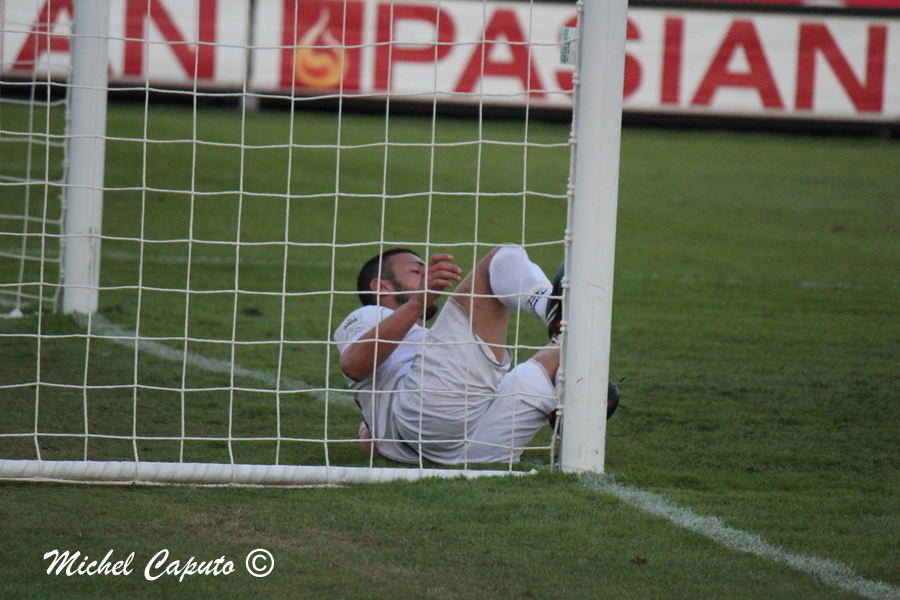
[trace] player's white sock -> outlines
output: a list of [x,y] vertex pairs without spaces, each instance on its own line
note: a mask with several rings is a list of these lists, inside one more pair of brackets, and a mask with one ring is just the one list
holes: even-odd
[[503,304],[513,309],[532,314],[546,324],[546,313],[547,297],[552,293],[552,284],[542,270],[530,260],[525,250],[518,246],[503,246],[494,256],[489,266],[490,281],[493,292]]

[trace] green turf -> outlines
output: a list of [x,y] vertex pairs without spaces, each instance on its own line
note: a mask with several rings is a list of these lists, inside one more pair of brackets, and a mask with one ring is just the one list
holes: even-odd
[[[627,129],[623,133],[611,374],[623,387],[623,405],[607,431],[607,470],[621,481],[651,491],[795,552],[843,562],[862,576],[899,585],[898,370],[898,145],[887,140]],[[0,589],[9,597],[213,595],[348,598],[854,598],[774,562],[739,554],[595,492],[566,476],[545,473],[515,481],[437,482],[331,489],[283,490],[4,485],[0,503],[9,517],[0,549]],[[565,216],[563,192],[569,160],[565,147],[530,147],[526,162],[517,148],[496,144],[448,146],[436,152],[432,180],[428,148],[377,144],[385,139],[384,118],[346,114],[340,155],[331,147],[339,134],[332,114],[298,112],[291,131],[286,111],[253,114],[244,133],[233,111],[205,110],[196,115],[199,140],[303,147],[248,149],[193,145],[190,109],[151,110],[147,136],[170,143],[111,142],[108,151],[102,278],[101,316],[147,336],[190,338],[189,352],[230,362],[231,348],[216,341],[237,339],[234,362],[316,387],[341,386],[327,334],[354,304],[352,276],[378,237],[453,250],[465,267],[491,244],[508,241],[542,244],[531,251],[548,271],[559,261]],[[220,438],[282,435],[286,442],[143,441],[136,445],[141,459],[268,461],[365,465],[351,441],[358,418],[344,395],[334,393],[326,406],[312,391],[275,395],[257,380],[215,373],[157,358],[128,348],[92,337],[88,365],[90,432],[123,438],[91,438],[89,458],[131,459],[133,411],[142,437],[177,435],[184,401],[187,436]],[[67,316],[0,320],[3,383],[46,382],[79,386],[85,378],[84,338],[54,337],[85,331]],[[233,558],[239,571],[232,577],[148,583],[141,578],[53,578],[42,573],[41,553],[58,546],[102,556],[110,547],[123,557],[133,550],[140,567],[161,547],[180,557]],[[40,432],[84,431],[84,395],[79,389],[43,385],[37,421]],[[440,119],[433,135],[440,141],[524,140],[521,123]],[[35,389],[0,388],[0,431],[35,431]],[[433,137],[429,119],[394,118],[388,135],[393,143],[427,142]],[[143,138],[139,107],[112,107],[110,136]],[[273,551],[278,567],[266,581],[243,573],[243,555],[258,545]],[[44,458],[78,458],[86,452],[82,439],[44,436],[39,440]],[[533,122],[526,137],[543,145],[566,142],[568,126]],[[33,458],[35,438],[0,438],[0,458]],[[22,168],[19,154],[0,144],[0,172]],[[541,326],[523,321],[520,343],[541,344]],[[0,281],[12,281],[17,267],[0,258]],[[308,293],[332,287],[330,242],[336,242],[333,295]],[[546,451],[528,453],[528,464],[547,464]],[[144,252],[143,292],[137,291],[139,253]],[[235,274],[233,241],[241,239],[240,271]],[[1,213],[20,200],[4,193]],[[329,445],[304,440],[327,433]],[[175,289],[193,289],[189,305]],[[274,402],[281,402],[281,422],[274,422]],[[42,332],[39,364],[34,331]],[[181,350],[182,340],[160,341]],[[203,390],[177,393],[182,384]],[[4,248],[17,238],[1,235]]]

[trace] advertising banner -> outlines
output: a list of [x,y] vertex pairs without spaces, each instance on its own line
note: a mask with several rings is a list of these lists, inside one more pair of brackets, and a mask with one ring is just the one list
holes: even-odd
[[[111,84],[192,89],[196,83],[199,90],[214,88],[240,88],[245,76],[250,0],[110,0],[109,79]],[[3,75],[27,78],[66,77],[69,67],[74,0],[18,0],[0,3],[0,71]]]
[[[570,109],[574,67],[559,60],[568,43],[562,36],[577,22],[574,6],[553,3],[392,0],[261,0],[252,4],[247,0],[111,0],[110,80],[114,85],[207,90],[244,90],[264,94],[361,98]],[[889,122],[900,120],[900,17],[859,13],[759,11],[634,7],[629,10],[625,62],[624,109],[633,113]],[[66,73],[73,0],[37,0],[1,4],[0,70],[5,76],[38,72],[62,77]]]

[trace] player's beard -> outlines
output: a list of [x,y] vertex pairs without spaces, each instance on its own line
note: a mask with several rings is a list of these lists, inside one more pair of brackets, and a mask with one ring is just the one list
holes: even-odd
[[[390,281],[397,289],[398,293],[394,294],[395,299],[400,306],[408,302],[413,298],[412,294],[403,293],[413,291],[403,287],[398,281]],[[425,308],[425,321],[429,320],[437,314],[438,308],[436,304],[433,304]]]

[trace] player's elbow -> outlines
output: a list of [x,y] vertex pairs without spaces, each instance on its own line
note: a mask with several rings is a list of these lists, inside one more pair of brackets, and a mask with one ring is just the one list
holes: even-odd
[[345,355],[342,355],[340,361],[340,367],[343,374],[348,378],[354,381],[360,381],[364,379],[368,376],[371,369],[369,368],[360,361],[354,360],[352,356],[347,356],[345,352]]

